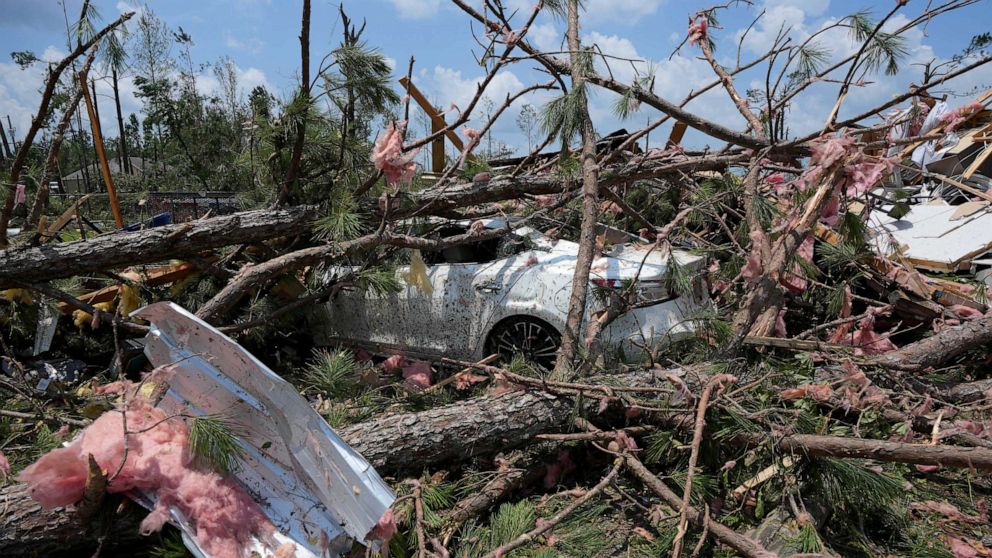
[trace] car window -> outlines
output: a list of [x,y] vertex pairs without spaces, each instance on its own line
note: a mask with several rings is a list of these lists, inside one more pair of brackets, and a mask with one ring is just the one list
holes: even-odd
[[[423,255],[425,261],[428,265],[486,263],[512,256],[527,249],[529,244],[525,238],[511,233],[507,233],[498,237],[479,242],[449,247],[439,251],[426,251]],[[466,234],[468,230],[467,226],[457,225],[448,225],[436,231],[434,237],[440,239]]]

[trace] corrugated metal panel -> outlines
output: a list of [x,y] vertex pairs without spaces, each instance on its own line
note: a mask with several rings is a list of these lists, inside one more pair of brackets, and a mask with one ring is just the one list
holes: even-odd
[[234,475],[252,494],[283,536],[280,541],[293,540],[298,546],[297,558],[320,556],[328,540],[331,553],[346,551],[351,539],[362,541],[396,497],[368,462],[343,441],[292,386],[225,335],[187,311],[171,302],[160,302],[139,310],[133,315],[151,323],[144,350],[153,365],[164,366],[175,362],[176,374],[171,378],[169,390],[158,406],[170,413],[191,415],[218,414],[234,424],[246,457]]

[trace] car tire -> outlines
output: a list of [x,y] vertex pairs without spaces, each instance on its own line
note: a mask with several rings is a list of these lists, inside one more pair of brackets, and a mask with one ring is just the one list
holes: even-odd
[[505,319],[495,325],[488,337],[485,346],[487,355],[499,354],[503,362],[508,362],[517,354],[522,354],[525,359],[544,368],[549,370],[554,367],[558,349],[561,343],[561,335],[552,325],[543,320],[528,316],[518,316]]

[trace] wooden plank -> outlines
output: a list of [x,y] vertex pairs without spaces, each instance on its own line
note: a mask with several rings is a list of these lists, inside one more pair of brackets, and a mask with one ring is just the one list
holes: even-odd
[[[399,81],[411,96],[432,120],[432,130],[436,125],[438,129],[444,129],[447,125],[443,116],[418,89],[414,84],[405,77],[401,77]],[[460,137],[452,130],[446,130],[445,135],[456,149],[460,151],[464,151],[464,146]]]
[[677,121],[673,126],[672,131],[666,145],[666,149],[669,149],[675,146],[680,145],[688,126],[684,121]]
[[992,153],[992,142],[991,144],[986,145],[965,171],[962,176],[966,179],[970,178],[987,159]]
[[40,234],[40,242],[43,244],[50,240],[67,224],[71,221],[81,205],[87,201],[93,194],[85,194],[77,200],[52,223],[45,232]]
[[[158,267],[146,272],[127,271],[120,275],[126,279],[136,282],[144,283],[149,286],[157,286],[174,282],[182,279],[199,269],[195,264],[184,262],[177,265]],[[78,296],[78,299],[91,305],[110,301],[116,298],[120,289],[120,284],[115,284]],[[59,303],[59,309],[65,314],[71,313],[74,307],[66,303]],[[216,261],[216,257],[210,259]]]

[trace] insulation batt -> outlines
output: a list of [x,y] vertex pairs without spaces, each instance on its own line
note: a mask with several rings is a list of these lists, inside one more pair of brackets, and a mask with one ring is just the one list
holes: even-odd
[[[146,535],[159,530],[170,519],[170,507],[177,509],[192,525],[197,543],[213,558],[241,558],[249,556],[248,546],[254,536],[275,546],[273,536],[275,528],[246,491],[233,480],[193,466],[188,451],[188,428],[184,422],[151,405],[147,399],[136,397],[127,403],[125,409],[108,411],[89,426],[68,446],[53,450],[25,469],[17,478],[29,485],[31,497],[47,508],[71,505],[82,497],[87,479],[87,456],[91,453],[110,480],[106,491],[116,493],[135,490],[155,493],[158,499],[156,507],[140,524],[141,533]],[[125,416],[128,433],[126,459],[123,433]],[[286,556],[287,549],[281,548],[278,556]]]
[[406,121],[394,122],[390,122],[383,134],[376,140],[371,159],[377,169],[382,171],[390,185],[407,184],[412,180],[416,167],[414,159],[419,149],[404,155],[402,146],[403,134],[407,125]]
[[689,45],[697,45],[702,43],[708,39],[708,20],[704,17],[690,25],[688,35],[688,41]]

